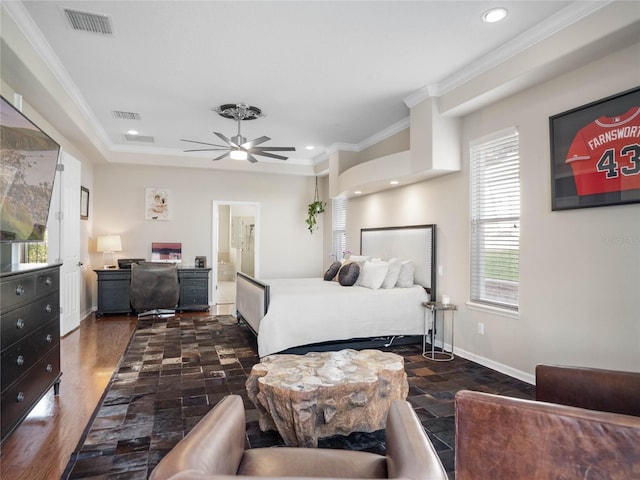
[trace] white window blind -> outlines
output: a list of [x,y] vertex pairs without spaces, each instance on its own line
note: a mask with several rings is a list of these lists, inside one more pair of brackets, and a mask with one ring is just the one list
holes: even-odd
[[341,260],[346,249],[346,215],[347,199],[343,197],[337,197],[332,199],[332,255],[335,255],[335,260]]
[[517,311],[519,304],[519,263],[520,207],[519,147],[518,132],[514,127],[470,143],[471,173],[471,301]]

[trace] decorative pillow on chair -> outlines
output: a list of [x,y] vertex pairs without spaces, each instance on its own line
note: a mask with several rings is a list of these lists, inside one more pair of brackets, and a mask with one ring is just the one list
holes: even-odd
[[334,279],[338,273],[342,264],[340,261],[335,261],[337,262],[333,262],[324,275],[324,280],[326,281],[330,281]]
[[388,271],[389,265],[387,262],[377,261],[379,262],[372,262],[368,261],[364,263],[362,271],[358,280],[358,285],[375,290],[379,288],[382,284]]
[[360,268],[358,263],[353,262],[351,263],[345,263],[340,269],[338,273],[338,282],[343,286],[353,286],[358,279],[360,272]]
[[401,268],[399,276],[395,287],[406,288],[411,288],[414,284],[414,274],[415,268],[413,262],[409,260],[401,262]]

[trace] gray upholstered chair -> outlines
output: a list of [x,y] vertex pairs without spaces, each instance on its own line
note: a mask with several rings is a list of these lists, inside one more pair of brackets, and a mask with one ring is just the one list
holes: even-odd
[[138,313],[138,317],[151,316],[160,316],[165,317],[174,315],[179,300],[180,290],[176,264],[164,263],[145,262],[138,264],[131,264],[130,300],[132,309]]

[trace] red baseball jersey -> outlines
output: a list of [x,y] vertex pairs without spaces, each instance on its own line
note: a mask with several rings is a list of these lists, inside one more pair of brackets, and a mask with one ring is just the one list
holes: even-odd
[[623,115],[614,117],[600,117],[580,130],[574,138],[567,155],[566,163],[572,166],[578,196],[589,195],[626,190],[640,189],[640,107],[633,107]]

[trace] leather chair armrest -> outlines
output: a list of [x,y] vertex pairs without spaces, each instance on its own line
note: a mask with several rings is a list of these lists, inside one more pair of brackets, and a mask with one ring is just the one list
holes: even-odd
[[165,480],[181,472],[185,472],[197,476],[201,474],[208,475],[218,474],[223,475],[235,475],[243,455],[245,444],[245,413],[242,398],[237,395],[229,395],[224,398],[163,458],[150,475],[149,480]]
[[640,416],[640,372],[629,372],[567,366],[536,365],[536,400],[545,402],[556,403],[589,409],[629,415]]
[[636,477],[640,469],[640,418],[631,416],[584,409],[557,404],[533,401],[469,391],[461,391],[456,394],[456,444],[455,448],[456,480],[497,479],[522,480],[556,478],[576,479],[591,478],[606,478],[610,480],[625,480]]
[[386,426],[386,451],[388,478],[395,478],[443,480],[449,478],[434,448],[417,416],[408,402],[403,400],[397,400],[392,403],[388,414]]

